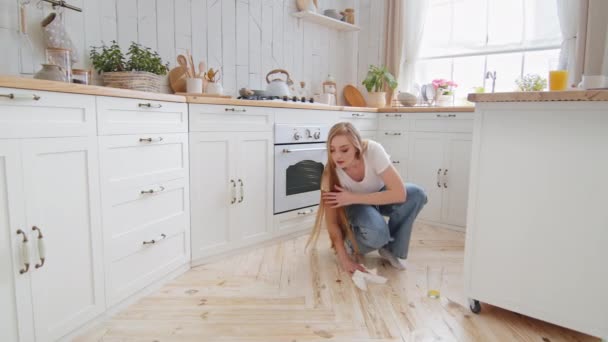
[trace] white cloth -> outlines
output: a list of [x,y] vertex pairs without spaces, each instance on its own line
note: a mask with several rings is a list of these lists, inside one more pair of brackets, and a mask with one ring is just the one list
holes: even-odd
[[340,168],[336,168],[338,177],[343,188],[356,193],[372,193],[378,191],[385,185],[381,176],[380,176],[391,164],[390,158],[382,146],[378,143],[372,140],[368,140],[368,145],[367,150],[362,154],[365,170],[364,180],[358,182],[349,177],[345,171]]
[[378,276],[376,269],[372,269],[368,271],[367,269],[368,273],[362,272],[358,270],[355,271],[352,276],[352,279],[354,283],[360,290],[365,291],[367,290],[367,283],[385,284],[387,280],[386,277]]

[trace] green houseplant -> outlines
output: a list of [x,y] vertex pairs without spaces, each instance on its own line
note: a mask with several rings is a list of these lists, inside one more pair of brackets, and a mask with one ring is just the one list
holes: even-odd
[[543,91],[547,86],[547,80],[539,75],[535,74],[526,74],[524,77],[518,78],[515,82],[518,87],[518,91]]
[[398,84],[394,77],[385,66],[380,66],[370,65],[368,72],[362,83],[366,88],[369,94],[368,98],[369,106],[374,107],[381,108],[386,106],[386,92],[383,90],[387,87],[394,91]]
[[90,59],[94,67],[99,74],[103,74],[103,81],[105,86],[155,92],[160,92],[161,76],[166,74],[168,69],[168,64],[163,64],[162,60],[157,52],[153,52],[150,48],[144,47],[139,44],[132,42],[125,57],[116,41],[112,41],[112,43],[109,47],[104,44],[100,47],[92,47],[90,53]]

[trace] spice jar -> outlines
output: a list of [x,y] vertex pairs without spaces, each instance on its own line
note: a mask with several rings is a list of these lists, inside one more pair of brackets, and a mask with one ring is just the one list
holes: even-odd
[[90,72],[89,70],[79,69],[73,69],[72,72],[72,81],[73,83],[82,84],[88,85],[90,81]]
[[72,78],[72,73],[71,52],[69,49],[55,48],[46,48],[45,53],[46,51],[46,56],[47,64],[57,65],[63,69],[66,74],[66,78],[67,82],[71,82]]

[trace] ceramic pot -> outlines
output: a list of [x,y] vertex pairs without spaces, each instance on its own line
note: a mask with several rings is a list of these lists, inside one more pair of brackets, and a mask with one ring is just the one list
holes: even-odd
[[453,95],[438,95],[436,98],[435,105],[438,106],[444,107],[453,106]]
[[36,79],[49,80],[53,81],[68,82],[67,76],[64,69],[57,65],[49,64],[42,64],[42,69],[37,72],[33,77]]
[[213,94],[222,95],[223,93],[223,88],[221,84],[222,83],[214,82],[208,82],[207,84],[206,93],[209,94]]
[[187,77],[186,82],[187,93],[193,93],[202,94],[203,92],[203,79],[199,78],[188,78]]
[[368,99],[367,103],[369,107],[380,108],[384,108],[386,105],[386,92],[369,92],[368,95]]

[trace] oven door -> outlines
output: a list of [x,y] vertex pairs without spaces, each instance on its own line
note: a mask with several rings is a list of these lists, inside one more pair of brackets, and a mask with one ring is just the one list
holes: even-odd
[[313,144],[305,144],[275,145],[275,156],[274,213],[276,214],[301,208],[319,204],[321,179],[324,167],[327,160],[326,143],[315,143]]

